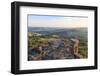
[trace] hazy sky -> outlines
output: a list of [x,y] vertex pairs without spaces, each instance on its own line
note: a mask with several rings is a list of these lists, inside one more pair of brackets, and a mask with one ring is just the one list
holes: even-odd
[[87,27],[88,25],[88,18],[86,17],[79,17],[77,16],[78,17],[73,16],[75,17],[71,16],[65,16],[67,17],[61,16],[50,16],[36,15],[28,15],[28,26],[31,27],[56,27],[69,28],[74,28]]

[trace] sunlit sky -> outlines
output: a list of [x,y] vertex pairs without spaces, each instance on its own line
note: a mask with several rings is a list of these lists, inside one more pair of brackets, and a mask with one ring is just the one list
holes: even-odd
[[50,16],[36,15],[28,15],[28,26],[31,27],[54,27],[67,28],[77,28],[88,27],[88,17],[76,16]]

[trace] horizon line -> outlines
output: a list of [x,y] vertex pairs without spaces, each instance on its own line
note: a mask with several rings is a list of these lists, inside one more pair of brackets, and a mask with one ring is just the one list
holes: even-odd
[[[32,27],[34,28],[87,28],[89,27]],[[28,26],[28,28],[30,28],[33,26]]]

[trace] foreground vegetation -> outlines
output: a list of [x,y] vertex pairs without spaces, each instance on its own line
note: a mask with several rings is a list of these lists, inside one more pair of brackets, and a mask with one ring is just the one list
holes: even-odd
[[[87,41],[84,41],[84,38],[83,41],[81,37],[77,40],[79,40],[79,53],[78,51],[79,56],[80,56],[82,57],[75,56],[73,50],[74,50],[73,47],[74,43],[72,41],[71,43],[71,38],[67,38],[66,36],[66,38],[62,36],[56,35],[40,35],[39,33],[39,36],[37,32],[37,34],[35,34],[31,32],[29,32],[30,35],[28,37],[28,49],[29,49],[28,53],[29,55],[28,60],[41,60],[56,59],[70,59],[83,58],[87,58],[88,56]],[[67,51],[71,50],[70,51],[70,52]],[[65,50],[68,49],[70,50]]]

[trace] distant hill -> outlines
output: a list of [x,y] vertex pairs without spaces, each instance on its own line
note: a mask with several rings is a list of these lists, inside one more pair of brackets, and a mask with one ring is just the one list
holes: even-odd
[[69,38],[76,38],[81,39],[85,41],[87,41],[88,29],[86,28],[58,28],[44,27],[28,27],[28,32],[34,32],[39,33],[43,35],[59,35],[60,37]]

